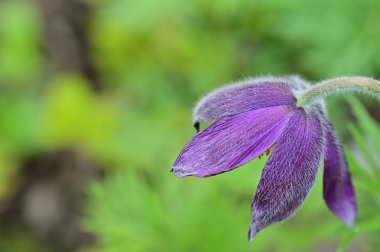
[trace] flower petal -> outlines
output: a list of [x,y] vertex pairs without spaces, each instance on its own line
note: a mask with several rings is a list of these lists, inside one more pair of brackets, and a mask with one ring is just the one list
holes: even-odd
[[203,98],[197,105],[194,110],[194,124],[198,126],[200,122],[214,121],[223,117],[237,114],[255,109],[283,105],[291,105],[295,104],[296,100],[292,92],[293,89],[297,89],[301,84],[304,85],[299,78],[292,76],[291,77],[277,78],[270,77],[254,79],[250,79],[215,90]]
[[252,220],[248,236],[251,241],[256,233],[269,225],[280,221],[288,217],[295,212],[305,199],[314,183],[319,166],[323,151],[324,138],[323,129],[317,111],[311,111],[310,114],[306,114],[303,109],[297,109],[285,129],[264,168],[252,205]]
[[348,165],[343,151],[338,139],[335,134],[334,129],[330,122],[326,119],[325,119],[327,131],[325,151],[323,182],[323,195],[326,203],[330,210],[349,226],[352,226],[355,220],[357,209],[355,195],[348,169]]
[[197,135],[186,145],[173,165],[172,171],[176,177],[190,176],[207,177],[228,171],[238,167],[248,162],[261,154],[271,147],[276,142],[286,125],[294,110],[292,106],[278,106],[276,107],[264,108],[239,114],[221,119]]

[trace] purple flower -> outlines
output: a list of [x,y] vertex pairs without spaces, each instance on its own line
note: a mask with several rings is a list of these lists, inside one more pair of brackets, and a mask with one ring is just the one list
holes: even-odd
[[252,240],[256,233],[271,224],[278,222],[287,218],[297,210],[305,200],[313,185],[322,160],[324,158],[323,191],[323,197],[330,210],[349,226],[353,225],[356,215],[356,200],[346,160],[342,148],[331,124],[324,114],[323,104],[319,102],[306,106],[297,105],[298,95],[309,88],[309,84],[297,77],[275,78],[270,78],[251,79],[216,90],[202,99],[196,107],[194,113],[194,125],[199,132],[199,124],[203,122],[215,122],[204,130],[196,134],[186,145],[175,162],[171,171],[178,177],[192,176],[207,177],[230,171],[268,152],[274,148],[263,170],[261,178],[252,202],[251,221],[248,240]]

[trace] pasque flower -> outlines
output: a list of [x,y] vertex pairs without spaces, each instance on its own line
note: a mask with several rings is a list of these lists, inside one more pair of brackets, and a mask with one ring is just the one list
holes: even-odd
[[[355,195],[346,159],[336,134],[324,111],[323,98],[332,93],[355,91],[377,95],[380,90],[380,83],[370,78],[356,77],[345,77],[325,81],[312,86],[300,78],[295,76],[279,78],[270,77],[250,79],[215,90],[199,101],[194,111],[194,125],[198,132],[186,145],[175,162],[171,170],[177,177],[193,176],[206,177],[230,171],[272,150],[263,172],[251,205],[251,223],[248,235],[250,241],[261,230],[269,225],[285,219],[294,213],[305,200],[313,185],[320,166],[324,162],[323,181],[323,197],[330,210],[350,227],[354,224],[357,210]],[[199,124],[205,122],[214,122],[208,127],[199,133]]]

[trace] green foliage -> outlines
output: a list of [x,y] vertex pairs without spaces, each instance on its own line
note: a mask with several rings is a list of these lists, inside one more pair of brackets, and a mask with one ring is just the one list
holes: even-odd
[[23,1],[6,1],[0,3],[0,74],[0,83],[5,83],[10,88],[15,88],[11,85],[16,85],[25,88],[29,87],[33,84],[33,80],[38,77],[38,73],[42,63],[39,51],[40,24],[37,15],[35,6],[31,3]]
[[357,120],[357,125],[351,125],[350,130],[357,145],[358,149],[346,151],[352,175],[355,178],[354,183],[357,190],[359,211],[359,216],[357,226],[354,232],[347,238],[347,242],[343,243],[342,248],[346,247],[349,240],[353,239],[356,235],[367,236],[371,242],[371,248],[375,251],[379,249],[377,239],[380,234],[380,219],[378,215],[380,208],[380,173],[379,164],[380,146],[378,141],[380,134],[380,127],[371,117],[356,97],[351,97],[347,100]]
[[[345,230],[344,225],[337,220],[331,215],[323,204],[321,196],[321,183],[320,179],[308,201],[296,216],[290,220],[272,227],[262,232],[253,243],[247,243],[247,231],[249,226],[250,210],[250,202],[254,189],[258,182],[261,168],[266,160],[256,161],[232,173],[206,179],[190,178],[179,180],[166,173],[145,174],[131,173],[126,174],[116,173],[108,177],[106,181],[94,183],[89,192],[90,198],[87,211],[88,217],[85,223],[88,230],[96,234],[99,238],[99,251],[149,251],[153,250],[164,251],[249,251],[254,250],[265,251],[271,248],[278,249],[282,251],[306,250],[310,249],[318,243],[326,244],[337,241],[332,235],[339,230]],[[272,237],[276,237],[276,243],[270,243]],[[314,226],[305,230],[304,225]],[[325,221],[320,223],[322,217]]]
[[0,241],[1,239],[0,247],[0,251],[13,251],[24,252],[31,251],[48,252],[49,250],[43,245],[35,234],[32,234],[18,227],[12,227],[11,230],[7,230],[7,232],[0,232]]
[[378,36],[374,36],[373,24],[379,22],[379,17],[380,6],[378,1],[370,0],[359,1],[353,0],[348,1],[344,0],[333,1],[323,0],[316,1],[310,0],[300,2],[291,0],[292,4],[287,1],[270,0],[283,13],[277,21],[279,25],[274,27],[275,34],[283,39],[288,43],[295,44],[304,50],[298,56],[298,64],[303,71],[317,78],[321,77],[325,78],[348,75],[368,75],[379,74],[379,60],[378,56],[380,52],[377,45],[380,41]]

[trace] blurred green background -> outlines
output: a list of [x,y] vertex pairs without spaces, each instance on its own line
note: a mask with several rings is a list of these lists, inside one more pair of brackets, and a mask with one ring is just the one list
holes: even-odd
[[291,0],[160,0],[0,0],[0,251],[78,251],[82,252],[201,251],[380,251],[380,114],[380,103],[354,96],[328,98],[329,115],[345,145],[357,193],[359,212],[356,226],[350,230],[330,212],[323,202],[321,172],[308,200],[292,218],[263,230],[251,244],[246,241],[250,218],[250,203],[260,176],[265,160],[256,160],[233,172],[206,179],[192,178],[178,179],[168,172],[182,147],[195,133],[191,124],[192,106],[207,92],[226,83],[251,76],[298,74],[312,82],[345,75],[380,77],[380,36],[377,27],[380,23],[380,2],[376,0],[299,1]]

